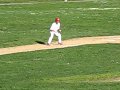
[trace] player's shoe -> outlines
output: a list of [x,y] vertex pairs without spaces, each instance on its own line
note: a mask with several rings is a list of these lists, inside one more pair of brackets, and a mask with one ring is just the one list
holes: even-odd
[[60,45],[64,45],[62,43],[58,43]]
[[50,44],[48,42],[46,45],[50,46]]

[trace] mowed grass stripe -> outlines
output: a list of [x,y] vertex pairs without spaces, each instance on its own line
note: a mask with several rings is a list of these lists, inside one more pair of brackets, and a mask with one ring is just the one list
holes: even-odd
[[116,82],[120,82],[120,72],[116,73],[112,73],[100,74],[91,75],[93,74],[87,75],[80,75],[82,76],[79,75],[66,77],[52,78],[48,78],[44,79],[44,82],[53,83],[81,83],[85,82],[92,83],[107,83],[114,82],[112,83]]

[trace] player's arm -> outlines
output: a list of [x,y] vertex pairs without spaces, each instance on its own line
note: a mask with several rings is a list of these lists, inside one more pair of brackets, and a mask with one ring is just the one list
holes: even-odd
[[59,22],[59,27],[58,32],[62,32],[62,30],[60,28],[60,24]]
[[50,31],[54,31],[54,25],[55,27],[54,23],[53,23],[50,28]]

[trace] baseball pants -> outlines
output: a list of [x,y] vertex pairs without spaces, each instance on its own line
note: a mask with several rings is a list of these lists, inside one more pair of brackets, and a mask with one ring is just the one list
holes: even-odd
[[58,32],[50,31],[50,35],[51,34],[48,41],[48,44],[51,44],[52,40],[55,34],[58,38],[58,43],[61,43],[61,34]]

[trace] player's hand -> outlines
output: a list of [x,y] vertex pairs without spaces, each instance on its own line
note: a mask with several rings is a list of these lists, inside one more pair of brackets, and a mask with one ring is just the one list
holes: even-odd
[[61,32],[63,31],[59,29],[58,31]]

